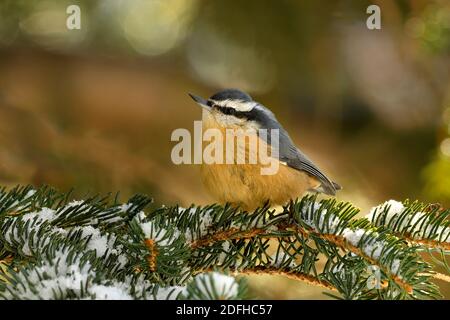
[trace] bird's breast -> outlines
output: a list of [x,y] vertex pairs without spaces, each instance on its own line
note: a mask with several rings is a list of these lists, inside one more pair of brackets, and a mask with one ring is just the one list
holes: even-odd
[[[223,139],[215,143],[222,144],[223,162],[215,163],[202,163],[201,168],[201,174],[204,185],[216,200],[222,203],[228,202],[239,205],[245,209],[252,210],[268,201],[274,204],[282,204],[301,195],[307,190],[317,186],[318,182],[305,173],[289,167],[274,158],[269,160],[277,162],[277,170],[273,175],[262,174],[262,169],[268,165],[262,154],[267,157],[270,153],[270,147],[258,137],[257,132],[247,131],[238,126],[221,127],[214,119],[203,119],[203,130],[213,129],[220,133]],[[208,142],[204,143],[203,150],[208,151]],[[238,142],[242,137],[247,143]],[[229,138],[232,133],[233,139]]]

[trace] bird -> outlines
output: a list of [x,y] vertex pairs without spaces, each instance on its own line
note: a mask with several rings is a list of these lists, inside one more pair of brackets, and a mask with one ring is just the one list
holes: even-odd
[[[260,128],[272,132],[275,128],[278,133],[277,152],[270,153],[271,160],[276,161],[278,171],[274,174],[261,174],[262,162],[251,163],[234,161],[223,163],[201,163],[201,179],[203,184],[215,200],[222,204],[228,203],[244,210],[253,210],[268,203],[272,206],[283,205],[297,198],[310,191],[334,196],[341,187],[338,183],[332,181],[295,145],[288,133],[279,122],[272,111],[259,102],[254,101],[250,95],[237,89],[226,89],[213,94],[208,100],[190,93],[190,97],[203,108],[202,123],[203,132],[209,129],[219,130],[225,137],[229,130],[251,132],[251,136],[260,144],[270,148],[275,145],[268,135],[262,137]],[[255,150],[246,145],[235,150],[234,156],[239,153],[246,160],[255,155]],[[223,143],[225,148],[230,145],[229,141]]]

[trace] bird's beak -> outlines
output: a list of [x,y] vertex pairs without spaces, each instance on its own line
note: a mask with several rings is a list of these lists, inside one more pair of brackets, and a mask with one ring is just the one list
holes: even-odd
[[203,108],[207,109],[211,109],[210,108],[207,104],[207,100],[204,99],[204,98],[194,95],[190,93],[189,92],[189,96],[199,105]]

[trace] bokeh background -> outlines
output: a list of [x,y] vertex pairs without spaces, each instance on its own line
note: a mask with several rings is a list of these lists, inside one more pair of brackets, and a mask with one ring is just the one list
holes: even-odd
[[[450,205],[450,2],[445,0],[377,1],[213,0],[41,0],[1,0],[0,5],[0,184],[6,186],[31,183],[35,185],[49,184],[64,191],[74,187],[77,194],[88,192],[102,193],[119,191],[124,199],[137,192],[152,195],[157,204],[206,204],[212,202],[201,185],[198,168],[193,165],[177,166],[171,163],[170,152],[175,143],[170,141],[171,132],[177,128],[193,129],[193,121],[201,118],[201,111],[186,94],[192,92],[206,97],[223,88],[234,87],[248,91],[253,97],[273,110],[299,146],[326,172],[345,187],[337,198],[355,203],[364,213],[372,206],[389,199],[403,200],[407,198]],[[252,292],[257,297],[283,299],[324,298],[321,290],[280,278],[256,277],[249,280]],[[81,30],[66,29],[66,7],[72,4],[81,6]],[[381,7],[382,30],[368,30],[366,9],[372,3]]]

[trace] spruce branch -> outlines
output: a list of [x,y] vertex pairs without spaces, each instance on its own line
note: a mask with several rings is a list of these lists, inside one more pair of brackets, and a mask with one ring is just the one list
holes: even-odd
[[[420,253],[429,252],[432,262],[447,269],[448,211],[418,203],[405,201],[401,208],[396,202],[374,208],[368,217],[357,218],[359,211],[350,204],[331,199],[318,201],[316,196],[306,196],[285,206],[279,213],[265,205],[250,213],[228,206],[150,208],[151,199],[143,195],[134,196],[127,203],[119,203],[118,198],[91,196],[74,202],[70,193],[60,193],[48,187],[36,189],[28,186],[0,190],[0,298],[55,299],[102,299],[121,298],[125,299],[206,298],[244,298],[245,284],[219,272],[245,275],[256,274],[280,275],[325,288],[345,299],[407,299],[440,298],[439,288],[430,280],[436,278],[446,281],[449,275],[436,273],[432,264],[425,261]],[[398,208],[392,212],[392,204]]]
[[[390,260],[386,258],[387,263],[384,266],[384,261],[380,255],[390,253],[394,256],[391,251],[395,250],[400,251],[396,246],[399,239],[393,238],[389,238],[383,234],[378,234],[374,231],[366,230],[362,228],[352,230],[348,228],[350,219],[357,213],[349,209],[348,205],[338,209],[343,211],[340,216],[335,213],[325,213],[322,215],[316,213],[321,208],[313,208],[315,210],[299,211],[294,202],[289,208],[285,208],[285,218],[281,218],[282,214],[277,218],[278,224],[276,225],[272,224],[269,231],[259,227],[251,228],[247,230],[242,230],[234,228],[225,231],[221,231],[201,238],[192,244],[193,248],[209,245],[217,241],[221,242],[226,240],[251,238],[256,236],[265,238],[276,237],[273,232],[274,226],[281,230],[285,231],[284,236],[289,235],[300,234],[306,238],[311,238],[314,240],[323,240],[336,246],[345,251],[348,251],[362,257],[370,263],[379,267],[407,292],[411,294],[413,289],[411,285],[402,279],[402,277],[396,274],[398,271],[400,260]],[[389,250],[381,251],[385,246],[389,246]],[[324,220],[316,221],[314,217],[319,217]],[[292,217],[297,218],[297,223],[293,221]],[[295,217],[298,212],[302,213]]]
[[[440,205],[432,204],[426,204],[416,201],[412,202],[408,200],[402,203],[397,201],[390,200],[372,209],[367,218],[374,225],[384,228],[393,234],[404,239],[411,245],[416,247],[422,252],[428,253],[429,256],[435,264],[444,268],[450,274],[450,268],[447,261],[447,257],[450,252],[450,210],[441,208]],[[432,273],[433,278],[448,282],[450,282],[450,278],[446,275],[436,272]]]
[[367,217],[373,225],[386,228],[391,232],[406,239],[410,243],[419,245],[434,249],[450,250],[450,210],[445,210],[434,204],[426,204],[416,201],[410,203],[408,200],[403,203],[391,200],[383,204],[372,209]]

